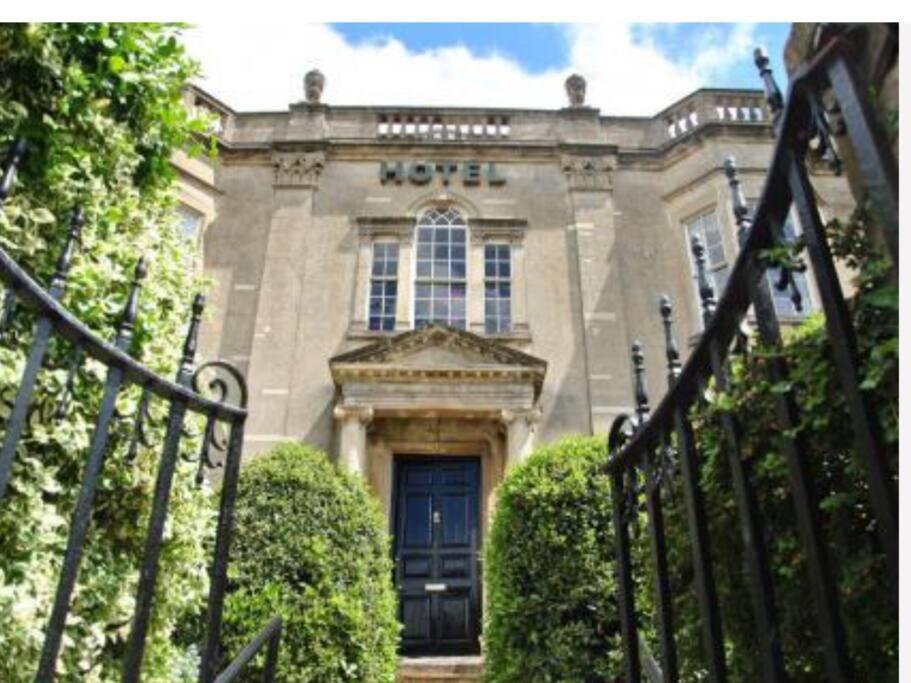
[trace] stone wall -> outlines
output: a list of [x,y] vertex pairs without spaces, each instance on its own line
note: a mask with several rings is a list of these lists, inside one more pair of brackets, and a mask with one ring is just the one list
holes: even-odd
[[[378,235],[408,243],[416,216],[426,207],[443,204],[459,208],[472,229],[508,235],[524,261],[513,281],[515,331],[497,340],[547,361],[548,370],[539,401],[543,415],[536,436],[549,441],[567,433],[605,433],[614,417],[631,404],[630,344],[637,338],[644,343],[652,404],[656,404],[665,390],[664,345],[657,300],[665,292],[674,299],[684,356],[700,325],[683,222],[700,212],[714,209],[723,233],[726,259],[732,264],[737,253],[728,189],[720,167],[728,154],[737,157],[747,198],[759,197],[774,139],[766,116],[757,110],[762,96],[752,91],[701,91],[652,117],[610,117],[585,106],[546,111],[433,109],[336,108],[316,102],[291,105],[289,112],[230,114],[213,184],[218,188],[217,217],[205,237],[205,268],[214,281],[211,319],[205,334],[206,356],[226,358],[247,373],[251,400],[246,449],[248,455],[285,439],[303,439],[330,451],[335,448],[333,409],[336,393],[327,360],[384,334],[365,330],[364,318],[371,240]],[[419,162],[493,165],[506,182],[466,184],[459,172],[446,180],[437,172],[428,183],[382,181],[380,165]],[[842,180],[823,174],[816,179],[823,213],[831,218],[851,209]],[[483,333],[483,261],[469,262],[470,330]],[[409,296],[412,263],[400,265],[399,297]],[[396,330],[412,327],[410,305],[402,305]],[[478,118],[492,122],[489,134],[473,136]],[[434,139],[434,120],[447,122]]]

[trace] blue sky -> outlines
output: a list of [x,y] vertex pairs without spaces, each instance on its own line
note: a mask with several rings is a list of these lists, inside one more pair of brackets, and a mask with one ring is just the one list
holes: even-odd
[[557,109],[567,104],[562,82],[571,73],[581,73],[588,81],[588,103],[608,115],[652,115],[700,87],[761,87],[752,58],[753,47],[760,44],[768,48],[782,89],[786,84],[781,58],[789,24],[648,24],[625,22],[570,24],[401,23],[385,24],[353,23],[320,24],[309,22],[302,16],[284,16],[279,20],[235,24],[201,23],[184,36],[190,52],[200,59],[206,77],[199,84],[237,110],[286,110],[289,103],[302,99],[302,77],[310,68],[319,68],[327,78],[323,101],[331,105],[452,106]]
[[[531,74],[569,67],[571,58],[570,40],[563,25],[538,23],[333,23],[332,27],[354,45],[381,42],[390,38],[398,40],[415,53],[456,45],[463,45],[480,57],[500,54],[514,59]],[[652,41],[661,54],[674,61],[685,62],[690,59],[698,45],[707,39],[722,42],[734,29],[734,24],[712,23],[681,23],[677,24],[632,24],[633,41],[643,44]],[[713,74],[713,81],[705,83],[705,87],[758,88],[760,83],[749,53],[738,60],[731,60],[729,68]],[[790,23],[766,23],[757,26],[762,45],[774,56],[773,66],[783,79],[782,54]]]

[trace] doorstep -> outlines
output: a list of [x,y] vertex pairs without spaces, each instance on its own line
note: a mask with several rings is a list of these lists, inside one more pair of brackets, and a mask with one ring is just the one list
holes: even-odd
[[442,656],[440,657],[406,657],[400,658],[397,678],[398,683],[477,683],[482,680],[483,668],[483,656]]

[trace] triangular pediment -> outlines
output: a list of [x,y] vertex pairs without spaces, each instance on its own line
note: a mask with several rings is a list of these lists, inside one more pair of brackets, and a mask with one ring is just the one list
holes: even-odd
[[330,361],[330,366],[341,364],[383,364],[414,368],[443,369],[493,368],[507,366],[546,369],[546,361],[513,349],[498,341],[485,338],[469,332],[441,325],[431,325],[418,330],[406,332],[333,357]]
[[509,347],[501,341],[440,325],[430,326],[382,339],[329,359],[329,369],[340,397],[351,405],[368,405],[382,412],[397,416],[417,411],[426,416],[436,411],[463,413],[494,413],[519,406],[529,410],[540,397],[548,367],[545,361]]

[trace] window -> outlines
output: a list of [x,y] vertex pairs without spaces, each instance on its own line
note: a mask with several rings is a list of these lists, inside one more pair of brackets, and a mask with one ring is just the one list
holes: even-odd
[[[776,313],[783,318],[802,318],[808,314],[812,305],[809,293],[806,274],[801,272],[792,271],[793,280],[801,296],[801,310],[797,310],[791,298],[793,289],[789,286],[780,291],[776,285],[781,277],[781,267],[773,267],[768,269],[767,274]],[[783,236],[786,242],[790,243],[795,241],[799,233],[792,216],[790,214],[783,227]]]
[[416,329],[435,322],[462,329],[466,328],[466,238],[467,228],[465,218],[452,208],[434,208],[421,215],[417,223],[414,320]]
[[714,210],[688,220],[685,224],[687,236],[687,251],[690,257],[691,269],[696,296],[696,301],[701,303],[695,259],[692,253],[692,239],[698,237],[705,248],[706,268],[711,283],[714,287],[716,301],[720,298],[728,279],[730,266],[726,258],[722,236]]
[[509,244],[485,244],[485,331],[490,334],[508,332],[511,328],[511,252]]
[[394,331],[396,316],[397,286],[399,246],[397,243],[388,243],[378,242],[373,245],[373,258],[370,285],[369,308],[369,330]]
[[179,226],[180,232],[195,244],[203,221],[203,214],[200,212],[184,204],[179,204],[177,209]]

